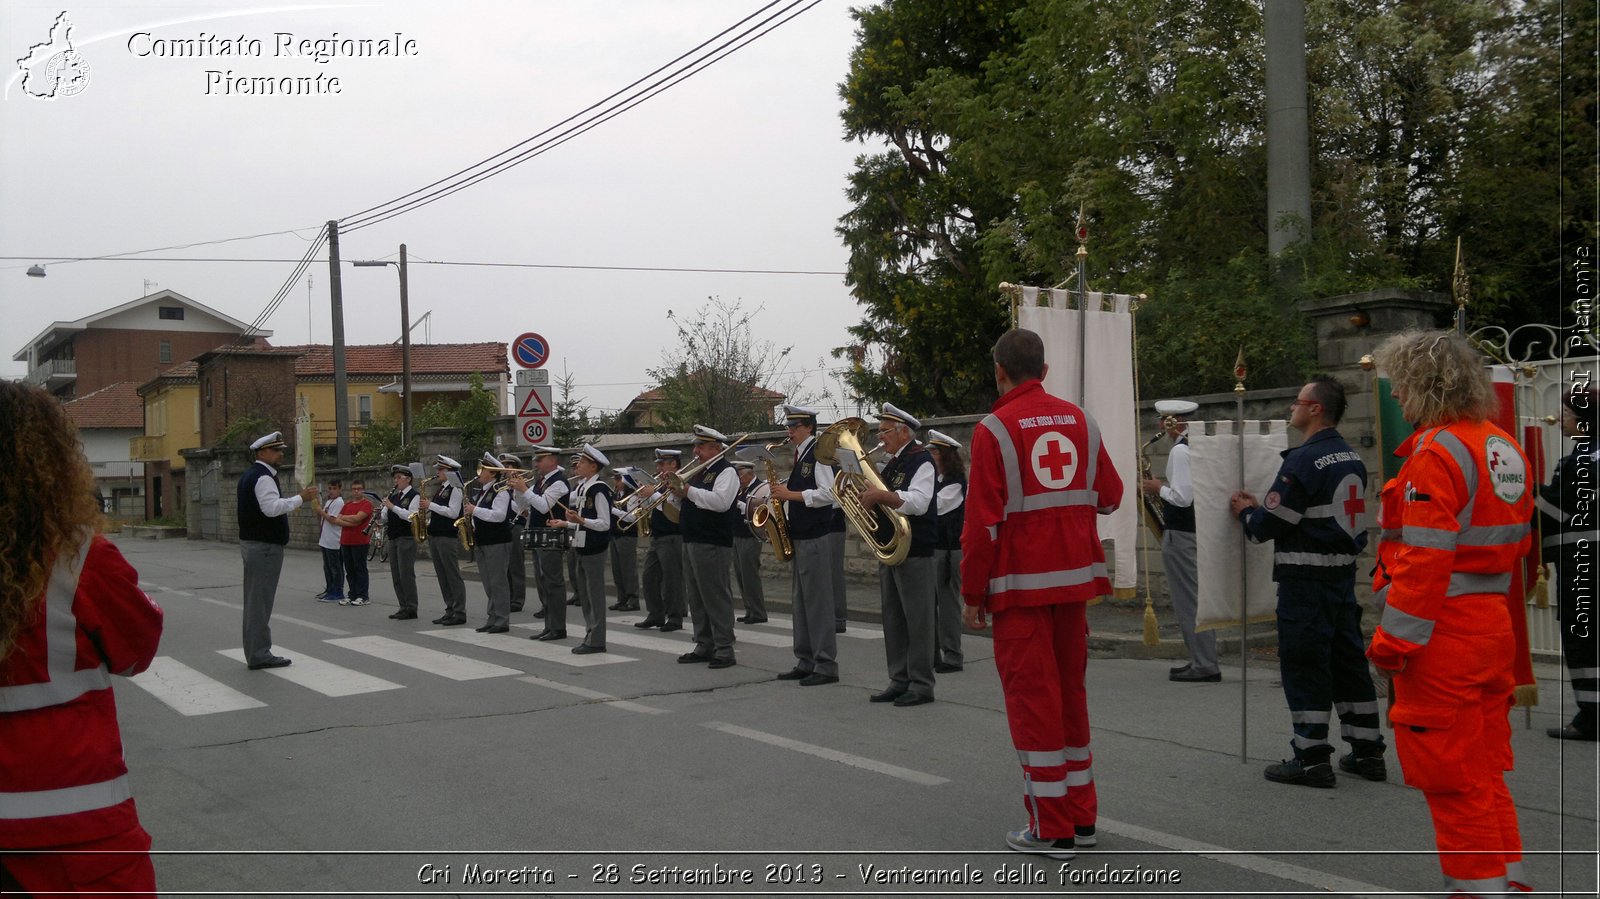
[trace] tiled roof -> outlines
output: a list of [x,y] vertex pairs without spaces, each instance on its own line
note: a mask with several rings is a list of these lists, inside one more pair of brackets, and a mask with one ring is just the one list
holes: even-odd
[[63,407],[75,425],[81,429],[96,428],[144,429],[144,403],[137,393],[137,385],[132,381],[115,382],[86,395],[65,403]]
[[[443,374],[466,375],[476,371],[487,375],[508,373],[507,343],[468,343],[464,344],[412,344],[411,349],[411,368],[413,375],[434,375]],[[402,369],[402,347],[397,344],[347,346],[345,350],[346,373],[350,375],[375,375],[398,376]],[[303,353],[295,361],[296,377],[332,376],[333,372],[333,354],[331,345],[302,345],[279,348]]]
[[[666,398],[662,388],[658,386],[642,393],[633,398],[628,404],[628,408],[632,408],[636,404],[649,404],[661,402]],[[765,402],[774,402],[786,399],[786,394],[758,386],[752,386],[749,390],[749,397],[753,400],[759,400]],[[688,376],[692,379],[708,377],[708,373],[701,371]]]

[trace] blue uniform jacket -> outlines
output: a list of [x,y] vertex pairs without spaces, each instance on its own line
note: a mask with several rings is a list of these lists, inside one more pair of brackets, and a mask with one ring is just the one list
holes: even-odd
[[1257,506],[1239,513],[1247,535],[1254,542],[1275,541],[1273,579],[1333,581],[1352,577],[1357,557],[1366,544],[1366,470],[1359,456],[1335,429],[1329,427],[1311,436],[1303,445],[1281,453],[1284,460],[1269,491]]

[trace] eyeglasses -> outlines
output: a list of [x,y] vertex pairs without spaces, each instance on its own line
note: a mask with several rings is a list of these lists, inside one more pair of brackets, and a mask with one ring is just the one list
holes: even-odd
[[1294,408],[1302,405],[1306,406],[1321,405],[1319,402],[1310,400],[1302,400],[1298,399],[1290,403],[1290,408]]

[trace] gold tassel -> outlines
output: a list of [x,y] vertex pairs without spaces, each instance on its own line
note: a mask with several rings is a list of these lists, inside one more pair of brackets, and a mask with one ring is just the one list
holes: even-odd
[[1151,598],[1148,594],[1145,599],[1143,623],[1143,643],[1147,646],[1156,646],[1160,643],[1158,623]]
[[1550,605],[1550,595],[1549,582],[1547,576],[1547,566],[1540,565],[1537,579],[1533,589],[1536,608],[1547,609]]
[[1113,591],[1113,598],[1121,600],[1132,599],[1137,596],[1137,588],[1133,587],[1115,587]]
[[1514,686],[1514,706],[1521,707],[1533,707],[1539,704],[1538,688],[1536,683]]

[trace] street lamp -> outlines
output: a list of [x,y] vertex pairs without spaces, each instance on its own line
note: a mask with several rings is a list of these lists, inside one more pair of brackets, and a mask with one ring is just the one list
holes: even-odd
[[29,277],[42,278],[46,277],[46,271],[43,265],[38,264],[34,264],[27,269],[26,274]]
[[400,298],[400,311],[402,319],[402,443],[409,443],[412,427],[412,399],[410,354],[407,261],[405,244],[400,244],[398,264],[383,260],[371,260],[353,261],[353,265],[360,267],[377,267],[396,264],[399,274]]

